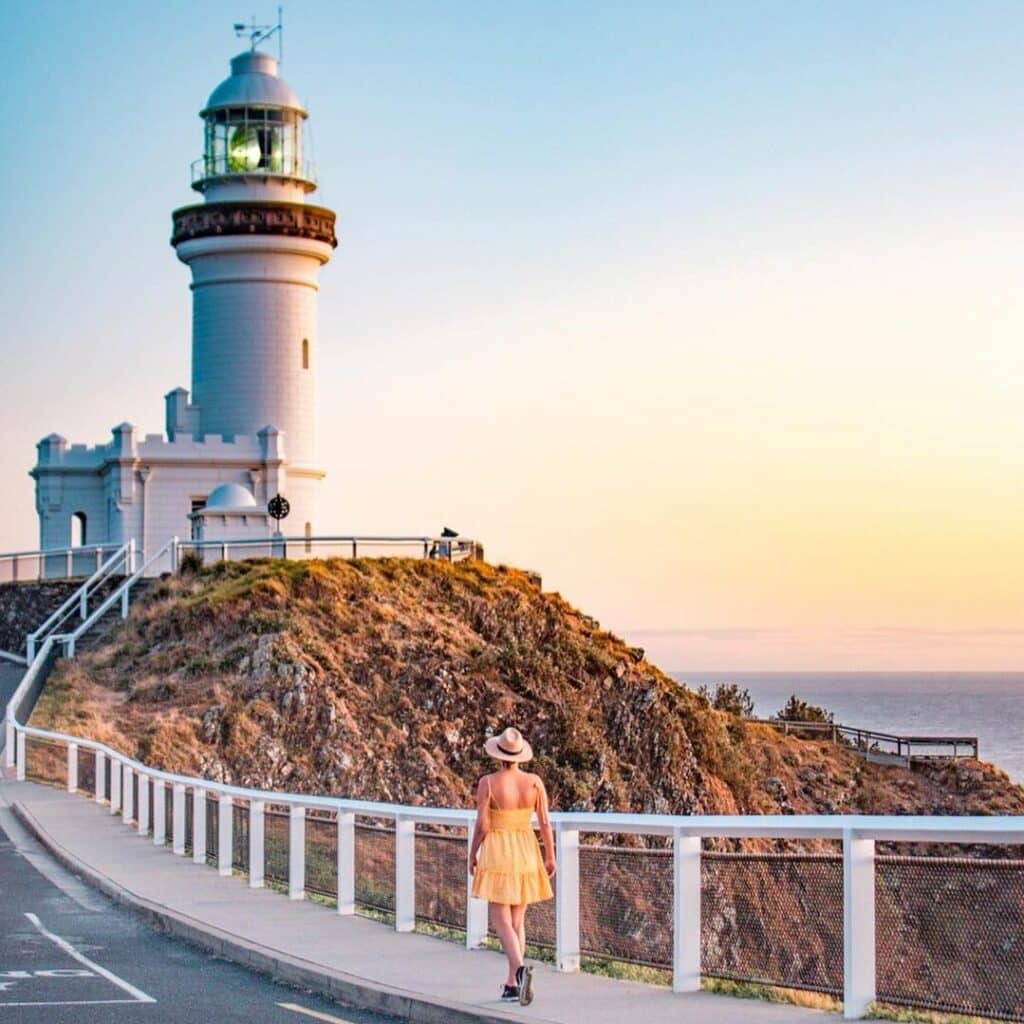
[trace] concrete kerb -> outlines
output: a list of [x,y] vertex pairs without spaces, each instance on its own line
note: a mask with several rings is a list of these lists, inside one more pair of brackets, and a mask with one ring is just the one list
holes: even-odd
[[[134,912],[154,928],[280,982],[305,989],[357,1008],[374,1011],[419,1024],[522,1024],[523,1016],[454,1003],[442,1002],[428,996],[382,985],[367,979],[336,972],[263,946],[259,946],[175,912],[133,893],[79,860],[51,837],[23,804],[13,801],[11,809],[21,823],[62,866],[110,898]],[[552,1023],[530,1015],[534,1024]]]

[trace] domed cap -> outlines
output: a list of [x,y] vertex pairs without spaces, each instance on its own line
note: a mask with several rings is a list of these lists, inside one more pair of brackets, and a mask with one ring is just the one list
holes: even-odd
[[278,75],[278,61],[269,54],[258,51],[247,51],[231,59],[231,75],[215,88],[209,98],[201,116],[213,109],[229,107],[285,108],[295,110],[306,117],[306,112],[295,92]]
[[229,510],[249,509],[257,507],[253,494],[244,486],[236,483],[224,483],[216,487],[207,498],[206,508],[212,510],[218,509]]

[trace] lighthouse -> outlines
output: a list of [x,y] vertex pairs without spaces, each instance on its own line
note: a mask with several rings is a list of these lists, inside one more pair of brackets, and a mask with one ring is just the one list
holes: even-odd
[[317,494],[324,475],[316,448],[317,302],[319,272],[336,248],[335,213],[311,201],[317,182],[307,154],[305,131],[308,114],[298,96],[280,76],[278,59],[258,49],[254,47],[230,60],[230,75],[217,86],[201,109],[203,153],[191,166],[191,185],[201,200],[173,211],[171,243],[179,260],[189,267],[192,308],[191,391],[179,386],[165,396],[165,433],[143,435],[128,422],[112,428],[111,442],[94,446],[71,444],[54,432],[39,442],[34,470],[41,548],[134,542],[139,550],[152,554],[173,536],[270,536],[271,523],[263,510],[271,497],[285,494],[291,509],[286,532],[311,535],[318,520]]

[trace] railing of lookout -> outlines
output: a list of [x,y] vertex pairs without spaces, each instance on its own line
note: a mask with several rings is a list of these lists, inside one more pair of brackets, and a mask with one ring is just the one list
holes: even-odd
[[767,725],[785,734],[805,739],[822,739],[847,746],[869,761],[886,764],[901,764],[908,768],[915,763],[958,760],[964,757],[979,758],[979,741],[977,736],[901,735],[831,722],[813,721],[791,721],[784,719],[750,719],[753,724]]

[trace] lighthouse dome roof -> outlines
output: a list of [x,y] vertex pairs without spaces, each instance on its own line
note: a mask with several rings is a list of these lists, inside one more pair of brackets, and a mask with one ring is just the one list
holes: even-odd
[[268,54],[258,51],[247,51],[231,59],[231,75],[213,90],[202,113],[218,108],[233,107],[284,108],[296,110],[305,116],[305,111],[296,93],[278,74],[278,60]]
[[255,499],[251,491],[242,485],[235,483],[224,483],[217,486],[207,497],[206,509],[234,509],[257,508]]

